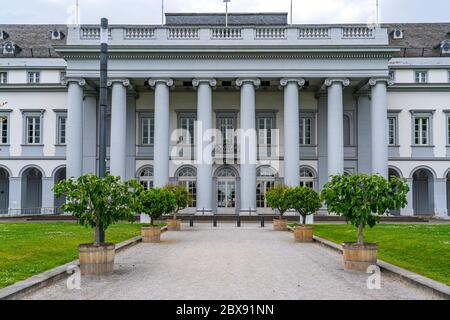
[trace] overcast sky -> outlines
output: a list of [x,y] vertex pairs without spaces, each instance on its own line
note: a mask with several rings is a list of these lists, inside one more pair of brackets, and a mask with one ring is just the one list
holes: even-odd
[[[370,23],[375,21],[376,0],[293,0],[294,6],[294,23]],[[81,23],[98,23],[101,17],[107,17],[112,24],[122,23],[135,24],[161,24],[161,0],[79,0]],[[1,0],[0,15],[0,24],[25,23],[70,23],[74,5],[76,0]],[[450,22],[450,0],[380,0],[381,11],[380,16],[382,22]],[[290,0],[231,0],[229,7],[230,12],[289,12]],[[165,0],[165,12],[222,12],[226,9],[222,0]]]

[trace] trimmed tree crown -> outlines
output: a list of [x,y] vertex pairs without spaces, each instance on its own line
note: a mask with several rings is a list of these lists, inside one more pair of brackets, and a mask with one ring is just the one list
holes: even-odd
[[392,177],[388,180],[379,175],[354,174],[352,175],[340,175],[332,176],[331,181],[326,183],[321,193],[321,198],[325,203],[329,211],[345,217],[346,221],[351,223],[360,229],[359,243],[362,243],[362,229],[367,225],[373,227],[379,222],[380,216],[385,214],[391,210],[395,210],[405,207],[407,203],[407,195],[409,188],[405,179]]
[[321,205],[320,198],[317,192],[313,189],[306,187],[301,186],[290,189],[287,193],[288,201],[291,208],[296,210],[303,218],[303,224],[306,224],[306,217],[313,214],[319,210]]

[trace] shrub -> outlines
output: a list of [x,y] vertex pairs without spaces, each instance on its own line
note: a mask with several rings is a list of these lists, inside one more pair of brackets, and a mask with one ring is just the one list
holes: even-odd
[[288,190],[287,195],[288,201],[290,208],[295,209],[302,217],[302,222],[304,226],[306,223],[306,217],[313,214],[319,210],[321,205],[320,198],[317,192],[310,188],[301,186]]
[[168,185],[166,188],[171,191],[174,195],[176,200],[176,206],[174,210],[174,219],[178,218],[177,217],[177,213],[182,210],[188,207],[192,200],[192,198],[190,194],[185,187],[178,185]]
[[289,187],[282,185],[278,185],[266,192],[266,201],[269,207],[271,207],[274,211],[276,208],[279,212],[281,217],[291,208],[287,194],[289,191]]

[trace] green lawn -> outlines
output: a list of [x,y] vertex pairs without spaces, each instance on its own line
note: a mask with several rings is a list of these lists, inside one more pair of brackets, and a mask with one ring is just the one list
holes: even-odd
[[[75,223],[67,222],[50,223],[0,223],[0,288],[2,288],[50,269],[69,262],[78,258],[77,245],[83,243],[89,243],[93,241],[93,233],[92,229],[83,227]],[[119,224],[111,226],[106,233],[106,242],[119,243],[136,236],[140,234],[140,224]]]
[[[390,263],[444,283],[450,286],[450,225],[377,225],[373,229],[367,228],[365,231],[366,242],[376,242],[379,246],[379,258]],[[351,225],[314,225],[314,234],[318,236],[340,244],[350,241],[356,241],[357,229]]]

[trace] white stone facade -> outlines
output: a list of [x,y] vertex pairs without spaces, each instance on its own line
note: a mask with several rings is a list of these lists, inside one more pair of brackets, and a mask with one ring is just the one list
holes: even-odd
[[[212,26],[171,27],[167,26],[111,27],[109,71],[108,167],[112,173],[125,179],[138,178],[148,187],[176,183],[184,184],[196,196],[192,206],[184,212],[203,214],[270,213],[264,202],[264,192],[276,183],[301,184],[320,190],[331,174],[364,172],[406,177],[411,185],[408,207],[395,214],[448,216],[450,204],[450,57],[414,58],[391,57],[399,50],[390,45],[388,28],[369,28],[361,26],[250,26],[223,28]],[[62,58],[0,58],[0,73],[7,73],[7,83],[0,84],[0,116],[7,120],[0,147],[0,212],[4,214],[55,213],[63,199],[55,199],[51,190],[55,182],[67,176],[76,177],[85,173],[95,173],[98,166],[98,26],[69,28],[66,44],[55,48]],[[254,136],[235,136],[225,130],[256,130]],[[29,83],[29,72],[40,72],[39,84]],[[210,138],[208,129],[219,129],[226,137]],[[256,139],[254,144],[243,144],[241,139]],[[195,136],[176,131],[185,128]]]

